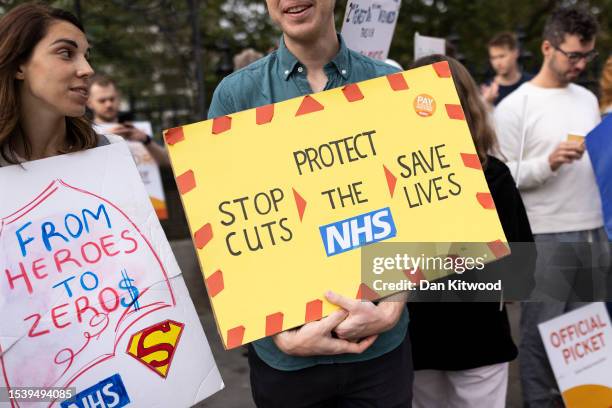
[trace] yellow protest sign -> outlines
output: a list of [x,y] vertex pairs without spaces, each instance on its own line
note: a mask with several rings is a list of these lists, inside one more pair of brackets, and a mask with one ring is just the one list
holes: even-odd
[[336,309],[323,298],[327,289],[352,297],[372,297],[378,295],[361,282],[359,248],[373,242],[485,242],[493,259],[507,253],[505,240],[446,61],[440,63],[173,129],[164,133],[220,334],[227,349],[321,318]]

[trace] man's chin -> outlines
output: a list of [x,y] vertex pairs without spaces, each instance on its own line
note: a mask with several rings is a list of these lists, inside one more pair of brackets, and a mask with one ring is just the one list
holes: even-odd
[[103,122],[112,123],[117,122],[117,118],[116,115],[98,115],[98,116]]
[[318,37],[318,34],[313,24],[309,22],[304,22],[306,23],[296,24],[294,23],[283,26],[283,30],[284,34],[296,42],[310,42]]
[[577,80],[579,78],[580,74],[581,73],[570,73],[566,75],[565,78],[567,81],[568,82],[573,82]]

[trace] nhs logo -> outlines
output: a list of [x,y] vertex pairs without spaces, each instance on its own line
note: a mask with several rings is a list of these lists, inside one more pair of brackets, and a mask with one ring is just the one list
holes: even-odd
[[319,227],[321,235],[327,256],[332,256],[344,252],[375,242],[388,239],[396,236],[396,229],[389,206],[387,207],[330,224]]
[[119,374],[115,374],[80,392],[70,399],[61,403],[61,408],[120,408],[130,403],[129,397],[126,391],[125,387]]

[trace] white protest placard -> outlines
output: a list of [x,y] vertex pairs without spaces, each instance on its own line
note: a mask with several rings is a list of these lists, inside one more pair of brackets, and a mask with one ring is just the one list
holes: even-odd
[[[168,213],[162,181],[158,164],[143,144],[138,142],[127,141],[127,143],[137,167],[156,214],[160,220],[164,220],[168,218]],[[133,126],[148,135],[152,136],[153,134],[151,123],[147,121],[135,121],[129,123]],[[118,123],[110,123],[106,124],[95,124],[94,128],[98,133],[105,134],[111,134],[110,130],[114,127],[122,125]]]
[[[141,406],[152,407],[189,407],[224,387],[198,317],[171,249],[152,207],[126,144],[117,143],[81,152],[0,168],[0,354],[0,397],[7,401],[6,394],[27,387],[58,387],[70,389],[72,400],[64,400],[68,395],[57,390],[45,405],[66,408]],[[30,406],[29,402],[13,401],[8,406]]]
[[612,407],[612,330],[609,316],[603,303],[597,302],[583,307],[546,322],[539,324],[539,329],[554,373],[565,403],[568,408]]
[[348,48],[375,59],[384,60],[387,58],[398,17],[401,3],[399,0],[348,0],[347,6],[343,22],[341,33]]
[[446,51],[446,43],[444,38],[439,38],[426,36],[422,36],[416,31],[414,39],[414,59],[416,60],[422,57],[434,54],[438,54],[445,55]]

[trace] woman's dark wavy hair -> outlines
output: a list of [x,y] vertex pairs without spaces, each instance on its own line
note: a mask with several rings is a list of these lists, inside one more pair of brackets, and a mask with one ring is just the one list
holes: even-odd
[[487,154],[494,153],[499,156],[496,134],[489,120],[489,115],[485,103],[482,99],[477,85],[467,69],[458,61],[454,58],[442,55],[435,54],[429,56],[423,57],[415,61],[410,65],[410,69],[432,64],[437,62],[448,61],[451,70],[454,82],[476,149],[478,156],[483,167],[486,167],[487,161]]
[[[10,163],[18,163],[15,149],[18,144],[22,144],[25,154],[24,160],[31,160],[31,145],[23,133],[20,122],[19,81],[15,78],[20,66],[28,61],[36,45],[47,33],[49,26],[55,21],[66,21],[77,27],[84,33],[84,28],[78,19],[72,14],[66,11],[38,3],[31,2],[23,4],[12,9],[0,19],[0,153],[4,159]],[[77,151],[87,149],[96,146],[97,138],[90,121],[83,117],[66,117],[66,128],[69,150],[60,152]]]

